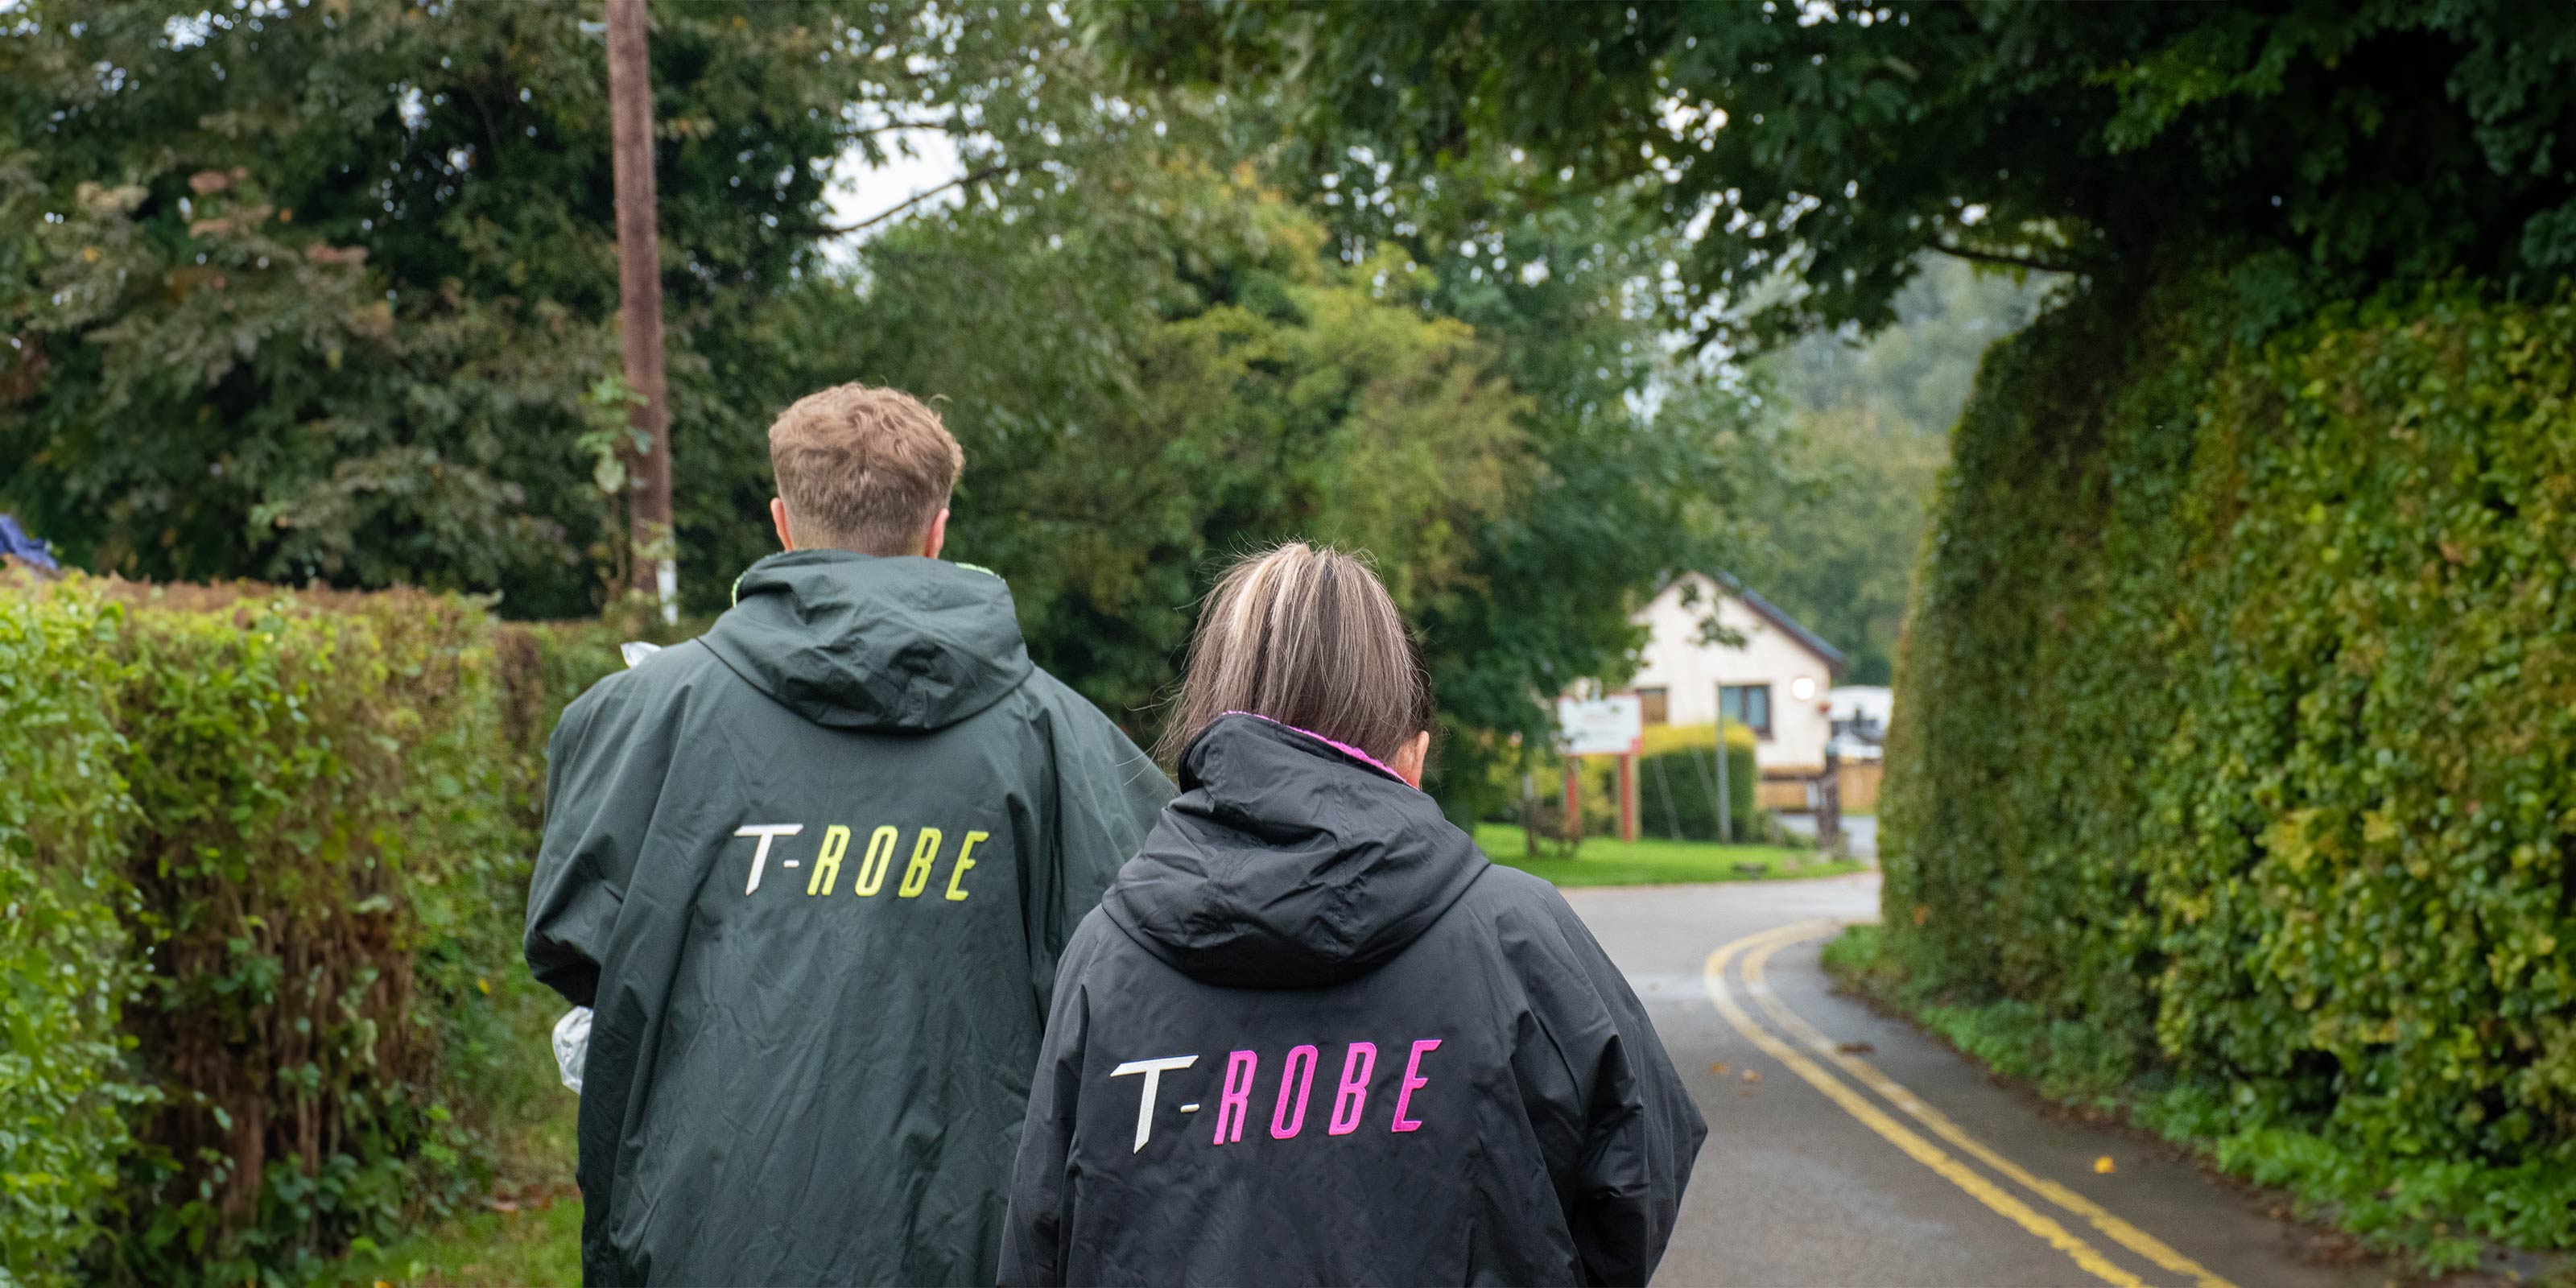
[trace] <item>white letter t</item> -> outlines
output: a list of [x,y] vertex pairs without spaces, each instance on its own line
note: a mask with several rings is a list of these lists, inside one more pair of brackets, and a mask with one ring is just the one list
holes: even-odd
[[743,825],[734,835],[738,837],[759,837],[746,888],[746,896],[756,891],[761,879],[773,839],[780,836],[792,836],[801,832],[803,824]]
[[1139,1073],[1144,1075],[1134,1143],[1131,1153],[1139,1152],[1149,1139],[1152,1117],[1157,1101],[1160,1075],[1165,1071],[1184,1069],[1191,1066],[1198,1057],[1194,1054],[1123,1063],[1115,1068],[1109,1076],[1116,1077]]

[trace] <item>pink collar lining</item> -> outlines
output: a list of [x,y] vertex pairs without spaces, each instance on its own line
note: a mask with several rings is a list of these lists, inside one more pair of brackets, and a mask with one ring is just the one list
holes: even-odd
[[1322,743],[1345,755],[1362,762],[1382,772],[1399,783],[1410,787],[1401,774],[1389,766],[1359,748],[1300,727],[1291,725],[1256,712],[1232,710],[1221,714],[1248,716]]

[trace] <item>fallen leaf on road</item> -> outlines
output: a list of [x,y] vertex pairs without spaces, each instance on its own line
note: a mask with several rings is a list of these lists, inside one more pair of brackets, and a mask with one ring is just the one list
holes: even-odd
[[1837,1044],[1837,1052],[1849,1054],[1864,1054],[1873,1053],[1875,1049],[1873,1044],[1865,1041],[1855,1041]]
[[2101,1156],[2095,1161],[2093,1169],[2096,1174],[2111,1174],[2115,1172],[2116,1168],[2113,1158],[2109,1156]]
[[1757,1083],[1762,1079],[1759,1071],[1749,1069],[1742,1072],[1741,1077],[1745,1083]]
[[1731,1070],[1728,1064],[1721,1062],[1717,1062],[1710,1065],[1710,1071],[1715,1074],[1722,1075],[1729,1073]]

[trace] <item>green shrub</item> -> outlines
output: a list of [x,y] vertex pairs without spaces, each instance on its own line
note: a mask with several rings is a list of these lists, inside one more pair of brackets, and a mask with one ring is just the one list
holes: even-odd
[[9,1274],[34,1282],[229,1283],[297,1278],[351,1244],[382,1241],[508,1166],[518,1138],[561,1117],[543,1032],[560,1003],[516,968],[522,909],[541,811],[544,741],[565,701],[621,663],[607,625],[504,626],[455,596],[291,594],[256,586],[161,589],[80,581],[0,592],[0,857],[0,965],[9,990],[8,1046],[0,1056],[0,1246]]
[[[1659,726],[1648,729],[1637,768],[1640,834],[1688,840],[1717,840],[1719,823],[1716,796],[1719,774],[1717,726]],[[1740,724],[1728,724],[1724,780],[1732,838],[1742,842],[1763,835],[1754,806],[1759,770],[1755,763],[1755,742],[1750,729]]]
[[2206,1076],[2178,1076],[2168,1067],[2139,1067],[2114,1048],[2115,1034],[2077,1019],[2050,1018],[2035,1004],[2015,999],[1960,1000],[1959,989],[1939,978],[1915,975],[1889,954],[1879,926],[1854,926],[1825,947],[1824,964],[1847,985],[1909,1014],[1927,1029],[2002,1075],[2031,1083],[2041,1094],[2091,1112],[2110,1111],[2192,1150],[2222,1169],[2289,1193],[2303,1217],[2330,1220],[2379,1247],[2401,1252],[2429,1275],[2474,1268],[2490,1237],[2532,1249],[2576,1245],[2576,1171],[2563,1145],[2504,1166],[2471,1159],[2409,1159],[2374,1153],[2347,1133],[2264,1124],[2238,1111],[2226,1083]]
[[0,1021],[7,1038],[0,1050],[0,1278],[43,1284],[69,1283],[72,1263],[100,1235],[129,1138],[124,1110],[148,1102],[150,1092],[126,1074],[119,1026],[134,976],[122,916],[133,913],[131,893],[120,878],[120,843],[132,816],[119,773],[125,748],[107,714],[114,669],[105,659],[118,639],[124,613],[88,595],[69,594],[48,602],[0,586],[0,750]]
[[[2576,1108],[2576,566],[2576,303],[2505,305],[2462,286],[2341,309],[2249,348],[2212,275],[2176,274],[2143,299],[2077,298],[1990,354],[1958,428],[1902,650],[1883,842],[1889,954],[1971,999],[2026,1002],[2035,1025],[2078,1019],[2100,1036],[2086,1064],[2168,1069],[2224,1106],[2214,1132],[2296,1132],[2400,1187],[2407,1166],[2568,1175]],[[2568,1245],[2570,1222],[2507,1221],[2491,1203],[2462,1214],[2471,1232]]]
[[[1640,835],[1672,839],[1716,840],[1715,786],[1718,770],[1716,725],[1647,726],[1637,768]],[[1735,842],[1775,842],[1777,830],[1754,806],[1757,771],[1752,731],[1738,723],[1728,725],[1726,779]],[[1577,774],[1584,835],[1616,835],[1618,821],[1617,758],[1595,755],[1578,761]],[[1563,830],[1564,760],[1551,756],[1530,775],[1538,803],[1538,826],[1551,836]],[[1496,783],[1492,798],[1517,801],[1520,791],[1516,772],[1509,783]],[[1484,821],[1523,823],[1515,813]]]

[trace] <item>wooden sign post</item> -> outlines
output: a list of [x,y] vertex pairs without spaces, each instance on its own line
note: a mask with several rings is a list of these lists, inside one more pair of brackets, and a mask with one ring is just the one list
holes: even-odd
[[1568,762],[1566,782],[1566,809],[1569,839],[1580,838],[1580,797],[1576,768],[1582,756],[1613,755],[1619,758],[1616,788],[1619,800],[1619,832],[1622,842],[1634,842],[1637,837],[1637,758],[1642,748],[1642,703],[1635,694],[1616,694],[1596,699],[1559,699],[1558,708],[1560,735]]
[[1638,785],[1636,769],[1639,754],[1633,751],[1618,756],[1617,783],[1620,813],[1620,836],[1623,843],[1634,843],[1638,836]]
[[1566,763],[1563,790],[1564,820],[1564,839],[1571,843],[1579,843],[1582,832],[1581,823],[1579,771],[1579,757],[1568,756]]

